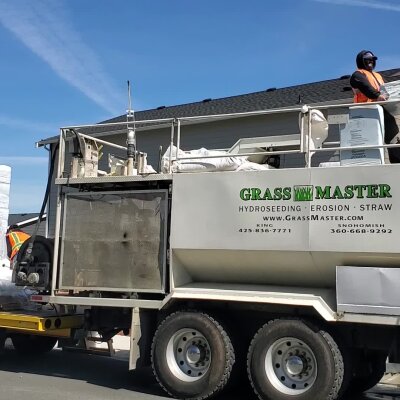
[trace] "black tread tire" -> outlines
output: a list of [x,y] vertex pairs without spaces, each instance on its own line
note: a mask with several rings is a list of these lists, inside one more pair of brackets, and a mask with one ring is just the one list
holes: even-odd
[[377,385],[384,375],[386,371],[386,365],[387,353],[376,352],[366,356],[369,370],[366,375],[357,375],[351,379],[349,387],[349,393],[355,394],[362,393],[372,388]]
[[[229,380],[235,360],[235,355],[231,340],[222,325],[206,313],[194,311],[179,311],[170,315],[162,321],[154,335],[151,351],[151,361],[154,374],[158,382],[161,386],[170,396],[190,400],[201,400],[209,398],[222,390],[227,384]],[[202,333],[207,340],[211,348],[211,363],[207,372],[198,380],[194,382],[185,382],[176,377],[171,371],[166,361],[166,349],[169,341],[173,334],[184,328],[195,329]]]
[[[249,347],[247,364],[248,370],[248,375],[253,389],[260,400],[333,400],[337,398],[343,380],[344,368],[343,358],[338,346],[330,334],[325,331],[310,327],[309,324],[301,320],[293,319],[277,319],[270,321],[261,328],[255,335]],[[267,351],[272,344],[277,340],[284,337],[295,337],[301,339],[311,348],[315,355],[318,367],[318,374],[316,380],[310,388],[305,392],[298,395],[290,395],[283,393],[275,388],[268,380],[264,367],[265,359]]]
[[54,337],[24,334],[14,334],[10,336],[15,350],[22,355],[38,355],[43,354],[49,352],[54,348],[56,344],[58,339]]
[[[37,262],[53,262],[53,254],[54,240],[45,237],[40,235],[37,235],[33,246],[32,255],[36,263]],[[30,240],[26,240],[21,246],[16,256],[17,262],[21,262],[24,257],[29,244]],[[40,246],[43,251],[44,248],[45,252],[41,252],[39,254],[36,248],[35,250],[35,245]]]
[[7,337],[6,331],[2,329],[0,329],[0,355],[4,353],[5,351],[5,344]]
[[[38,234],[35,238],[35,240],[32,251],[32,256],[35,263],[42,262],[46,262],[50,263],[48,285],[52,278],[52,270],[51,266],[53,261],[54,245],[54,239],[47,238]],[[15,257],[16,263],[20,263],[24,259],[30,240],[26,240],[21,246]],[[51,289],[48,286],[47,289]]]

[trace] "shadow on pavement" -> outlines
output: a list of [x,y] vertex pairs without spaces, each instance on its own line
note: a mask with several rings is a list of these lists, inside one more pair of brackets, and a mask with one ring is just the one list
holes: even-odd
[[[0,358],[0,369],[4,371],[65,378],[78,380],[102,387],[113,389],[123,389],[166,398],[165,393],[158,385],[149,367],[138,371],[129,371],[127,361],[109,357],[56,350],[39,357],[28,357],[19,355],[11,349],[6,349],[4,353]],[[389,388],[382,386],[370,393],[358,397],[352,396],[343,398],[343,400],[389,400],[400,399],[400,391],[395,388]],[[241,385],[215,398],[219,400],[256,400],[249,383],[245,380]]]
[[164,391],[159,387],[149,368],[138,371],[129,371],[127,361],[115,359],[110,357],[72,352],[67,352],[57,349],[39,357],[26,356],[20,355],[11,349],[6,349],[0,358],[0,370],[18,373],[23,373],[46,376],[62,377],[86,382],[92,384],[113,389],[124,389],[132,391],[138,391],[142,393],[160,396],[164,396]]

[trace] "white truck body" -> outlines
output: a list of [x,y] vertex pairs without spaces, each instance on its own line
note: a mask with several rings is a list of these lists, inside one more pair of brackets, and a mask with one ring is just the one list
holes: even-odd
[[[397,241],[400,231],[400,164],[387,164],[384,148],[400,146],[382,144],[383,121],[352,125],[351,138],[345,146],[335,143],[322,147],[328,125],[320,121],[317,136],[312,133],[312,108],[300,107],[289,111],[299,113],[300,135],[289,135],[287,139],[274,137],[252,138],[236,143],[223,157],[250,157],[254,160],[285,154],[304,154],[305,168],[280,169],[257,167],[250,171],[182,172],[190,159],[195,159],[193,170],[215,169],[216,163],[209,161],[221,154],[199,151],[180,156],[180,128],[204,117],[192,117],[150,122],[171,124],[171,140],[166,173],[125,176],[96,176],[70,176],[67,143],[77,137],[120,149],[124,147],[76,132],[88,126],[61,128],[55,182],[58,188],[57,206],[53,260],[39,265],[20,264],[20,276],[51,267],[49,284],[42,293],[33,297],[34,301],[86,308],[90,330],[102,332],[105,341],[120,329],[132,331],[130,367],[135,368],[150,360],[158,380],[168,393],[179,398],[206,399],[224,388],[235,365],[242,362],[241,353],[248,348],[247,369],[253,387],[260,399],[335,399],[342,395],[350,383],[362,390],[378,382],[388,354],[397,344],[400,309],[400,253]],[[336,105],[321,107],[331,124],[347,124],[352,117],[351,105]],[[335,151],[346,159],[346,163],[330,162],[311,168],[312,155],[325,151]],[[373,141],[357,133],[355,125],[375,126]],[[252,113],[205,117],[212,120],[245,117]],[[374,105],[369,107],[379,117],[361,116],[357,107],[357,118],[382,118],[383,113]],[[266,110],[266,115],[289,110]],[[207,154],[202,164],[200,153]],[[137,126],[147,126],[141,120]],[[400,360],[400,352],[393,359]]]

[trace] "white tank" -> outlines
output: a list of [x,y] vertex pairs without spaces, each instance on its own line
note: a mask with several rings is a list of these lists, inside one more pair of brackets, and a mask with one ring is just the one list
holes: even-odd
[[400,267],[400,250],[398,243],[400,232],[400,164],[394,165],[361,166],[233,172],[187,174],[175,174],[173,180],[171,227],[171,241],[173,280],[177,286],[192,282],[260,284],[315,287],[335,287],[336,265]]

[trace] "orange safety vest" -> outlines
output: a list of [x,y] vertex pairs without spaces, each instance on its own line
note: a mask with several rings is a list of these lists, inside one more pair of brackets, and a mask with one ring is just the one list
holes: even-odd
[[[362,69],[358,69],[358,71],[367,77],[368,81],[372,87],[374,87],[377,91],[381,91],[381,87],[384,83],[384,80],[380,74],[375,72],[371,72],[367,70]],[[377,100],[371,99],[369,98],[362,93],[357,89],[353,88],[354,94],[354,102],[356,103],[373,102]]]
[[30,238],[30,235],[26,234],[25,232],[19,231],[12,231],[6,235],[7,239],[9,242],[11,249],[10,261],[11,260],[12,260],[18,252],[23,243]]

